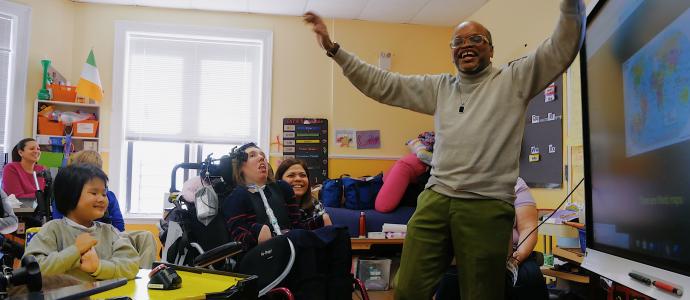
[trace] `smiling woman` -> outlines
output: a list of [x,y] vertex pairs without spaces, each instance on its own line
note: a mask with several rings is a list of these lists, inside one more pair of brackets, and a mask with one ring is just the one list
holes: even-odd
[[300,221],[309,229],[313,229],[324,226],[332,225],[329,215],[325,211],[323,204],[319,200],[312,197],[310,179],[308,168],[305,162],[297,159],[288,158],[282,161],[276,172],[276,179],[282,180],[291,186],[296,197],[299,203],[300,211]]
[[18,198],[35,198],[36,189],[45,189],[45,180],[41,177],[34,178],[33,172],[40,173],[46,169],[37,163],[40,158],[41,152],[38,143],[33,138],[25,138],[18,142],[12,151],[12,162],[4,166],[2,178],[2,189],[9,195],[13,194]]

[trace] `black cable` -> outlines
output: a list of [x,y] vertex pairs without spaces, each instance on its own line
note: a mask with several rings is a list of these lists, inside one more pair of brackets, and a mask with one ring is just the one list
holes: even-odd
[[530,230],[529,234],[522,239],[515,248],[515,250],[519,249],[519,248],[526,240],[529,236],[533,233],[543,224],[556,213],[561,206],[567,201],[575,190],[584,182],[584,178],[578,182],[578,183],[568,194],[565,198],[552,213],[548,216],[531,231]]

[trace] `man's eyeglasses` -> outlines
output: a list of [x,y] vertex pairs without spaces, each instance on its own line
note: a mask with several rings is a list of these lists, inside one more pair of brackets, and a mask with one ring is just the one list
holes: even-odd
[[453,39],[450,43],[450,47],[454,49],[463,46],[466,42],[470,44],[472,46],[476,46],[481,45],[484,43],[490,44],[488,40],[485,36],[481,35],[471,35],[473,36],[465,37],[460,37]]

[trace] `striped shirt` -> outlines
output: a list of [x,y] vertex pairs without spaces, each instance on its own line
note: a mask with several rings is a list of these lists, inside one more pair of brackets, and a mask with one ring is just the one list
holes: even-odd
[[[262,200],[258,194],[252,194],[246,186],[237,186],[228,197],[222,200],[221,211],[225,220],[225,227],[233,240],[243,243],[245,249],[250,249],[257,245],[259,233],[264,225],[271,226],[268,220]],[[292,188],[286,183],[282,181],[278,181],[273,183],[268,183],[264,189],[264,193],[275,215],[282,230],[301,229],[305,227],[300,221],[301,214],[298,202],[295,197]]]

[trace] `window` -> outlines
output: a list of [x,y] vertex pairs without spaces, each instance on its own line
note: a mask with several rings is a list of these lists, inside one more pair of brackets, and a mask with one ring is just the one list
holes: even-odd
[[[28,42],[30,18],[30,8],[22,5],[0,0],[0,153],[9,153],[14,144],[24,137],[24,118],[26,102],[25,98],[28,51]],[[4,157],[0,159],[4,161]]]
[[[272,36],[270,32],[191,27],[123,22],[117,22],[114,60],[113,105],[110,168],[111,179],[110,186],[116,193],[130,216],[135,214],[157,216],[163,212],[165,194],[170,189],[172,168],[177,164],[184,162],[198,162],[211,153],[216,157],[229,153],[233,146],[251,141],[267,145],[270,113],[270,76]],[[193,173],[178,171],[176,188],[181,190],[181,183]]]

